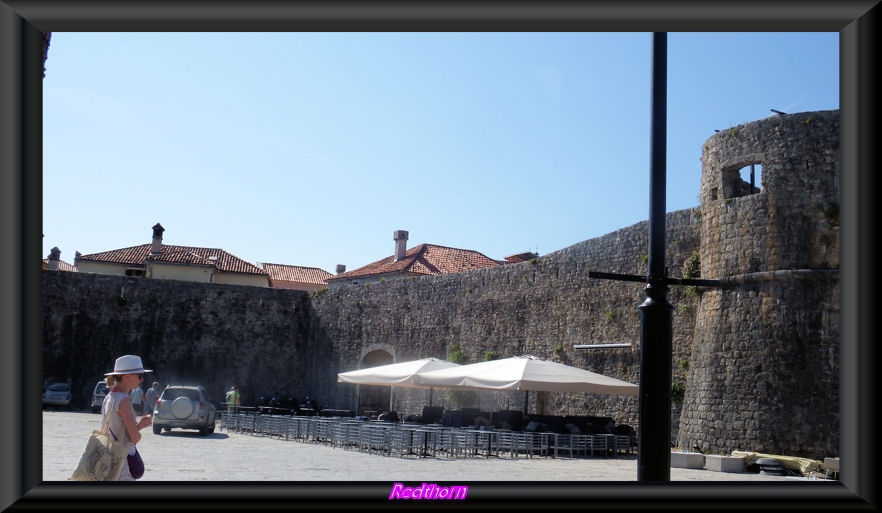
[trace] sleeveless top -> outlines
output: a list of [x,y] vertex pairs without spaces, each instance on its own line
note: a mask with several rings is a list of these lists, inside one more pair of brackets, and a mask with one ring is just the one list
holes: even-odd
[[[115,436],[117,440],[121,441],[127,445],[129,450],[130,455],[135,454],[136,450],[136,446],[130,439],[121,416],[117,412],[122,399],[129,397],[129,394],[118,392],[109,392],[106,396],[102,404],[102,417],[101,421],[103,424],[105,416],[110,415],[108,422],[108,433],[111,437]],[[132,480],[127,461],[124,465],[120,480]]]

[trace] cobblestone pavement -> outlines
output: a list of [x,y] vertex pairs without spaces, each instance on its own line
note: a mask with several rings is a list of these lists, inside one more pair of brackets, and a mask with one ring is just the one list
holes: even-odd
[[[304,442],[230,432],[220,429],[204,438],[194,431],[176,430],[155,436],[150,428],[142,431],[143,437],[138,446],[147,467],[142,481],[182,482],[205,481],[360,481],[403,482],[554,481],[637,481],[637,455],[609,458],[495,457],[459,458],[453,459],[386,456]],[[43,481],[65,481],[77,463],[89,433],[99,426],[99,415],[89,412],[43,411]],[[691,469],[671,468],[671,481],[784,481],[786,477],[747,473],[738,474]]]

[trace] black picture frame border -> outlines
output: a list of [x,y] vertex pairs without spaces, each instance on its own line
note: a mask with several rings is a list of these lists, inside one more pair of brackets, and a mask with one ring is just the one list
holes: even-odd
[[[306,2],[92,1],[0,0],[0,224],[4,250],[0,254],[0,324],[2,347],[0,386],[7,402],[0,430],[4,479],[0,480],[0,510],[91,508],[95,509],[185,507],[197,509],[291,509],[295,507],[349,505],[360,509],[391,506],[386,499],[392,483],[143,483],[107,486],[42,482],[40,403],[41,357],[41,273],[35,263],[41,257],[42,203],[42,31],[632,31],[836,31],[840,33],[842,154],[841,269],[841,466],[839,483],[633,483],[472,483],[468,500],[455,507],[503,505],[513,509],[551,504],[556,508],[640,509],[750,507],[809,510],[838,508],[875,509],[875,378],[874,271],[871,249],[875,231],[875,186],[878,110],[875,97],[877,3],[872,1],[824,2],[652,2],[648,1],[568,2]],[[51,45],[46,70],[51,73]]]

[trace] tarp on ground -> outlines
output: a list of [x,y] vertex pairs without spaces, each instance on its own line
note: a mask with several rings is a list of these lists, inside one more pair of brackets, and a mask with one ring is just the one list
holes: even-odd
[[744,457],[746,466],[754,464],[759,459],[766,458],[775,459],[781,462],[782,467],[799,472],[804,475],[814,471],[818,471],[822,465],[821,461],[806,458],[761,453],[742,451],[732,451],[732,456]]

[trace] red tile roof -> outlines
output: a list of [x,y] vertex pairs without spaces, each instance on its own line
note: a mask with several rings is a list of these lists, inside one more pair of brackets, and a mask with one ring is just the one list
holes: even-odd
[[502,265],[499,261],[494,260],[474,250],[467,250],[434,245],[424,243],[407,250],[404,258],[396,262],[393,255],[351,271],[328,278],[327,282],[343,279],[361,278],[391,273],[408,273],[428,275],[436,275],[452,273]]
[[266,271],[221,249],[213,248],[203,248],[162,244],[160,253],[154,255],[150,253],[152,244],[144,244],[136,246],[86,255],[80,255],[77,261],[90,261],[132,265],[139,266],[145,266],[147,261],[184,264],[214,266],[218,271],[262,275],[268,275]]
[[[77,272],[77,268],[74,266],[64,261],[59,260],[57,266],[57,270],[62,271],[73,272]],[[49,264],[49,259],[42,259],[43,268],[47,268]]]
[[269,263],[261,263],[262,268],[268,272],[271,281],[285,281],[325,285],[325,279],[332,277],[332,274],[319,268]]

